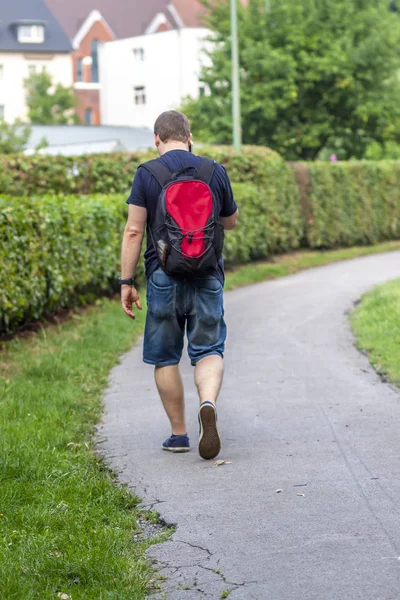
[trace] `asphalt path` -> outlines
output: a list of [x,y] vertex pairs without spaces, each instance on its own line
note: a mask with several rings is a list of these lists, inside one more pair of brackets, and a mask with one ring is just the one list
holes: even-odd
[[159,449],[170,430],[155,389],[152,368],[142,364],[140,344],[122,358],[122,363],[113,370],[105,397],[106,413],[99,431],[99,446],[121,480],[143,499],[143,506],[157,510],[166,522],[178,526],[170,541],[152,547],[149,554],[166,580],[154,598],[193,600],[226,597],[232,600],[400,600],[400,395],[396,388],[382,381],[355,346],[347,315],[361,295],[376,284],[400,277],[400,251],[357,259],[301,272],[296,275],[226,293],[225,303],[229,334],[226,356],[226,375],[219,403],[219,421],[223,447],[219,458],[228,462],[218,466],[200,459],[197,453],[197,403],[192,370],[186,357],[182,365],[192,452],[178,456]]

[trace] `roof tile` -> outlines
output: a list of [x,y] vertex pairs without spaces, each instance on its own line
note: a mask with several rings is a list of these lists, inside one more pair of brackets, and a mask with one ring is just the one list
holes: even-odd
[[[92,10],[98,10],[102,15],[118,38],[134,37],[143,34],[157,13],[165,12],[167,17],[171,16],[167,8],[172,0],[49,0],[45,0],[71,39],[75,36],[77,32]],[[173,0],[173,4],[177,9],[186,26],[191,27],[200,25],[198,18],[202,11],[199,0]]]

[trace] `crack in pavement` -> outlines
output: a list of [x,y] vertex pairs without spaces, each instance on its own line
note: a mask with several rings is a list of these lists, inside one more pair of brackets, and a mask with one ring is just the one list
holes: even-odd
[[[170,541],[174,546],[169,551],[169,555],[174,557],[166,561],[158,558],[157,546],[154,548],[156,557],[154,563],[157,567],[157,571],[162,575],[168,577],[166,581],[159,584],[160,588],[155,594],[173,594],[176,590],[198,592],[204,595],[208,593],[200,587],[199,581],[205,582],[209,588],[212,581],[217,594],[227,590],[226,586],[229,586],[229,591],[231,592],[240,587],[256,583],[256,581],[242,582],[231,581],[224,575],[220,569],[202,564],[204,560],[208,561],[213,557],[213,553],[207,548],[184,540],[174,538]],[[199,550],[201,554],[196,561],[177,564],[176,557],[179,552],[179,545],[188,546],[193,549]],[[202,571],[207,571],[207,576],[205,580],[201,575]],[[149,555],[153,556],[154,552],[150,549]]]
[[[166,500],[156,500],[153,502],[149,503],[145,503],[141,502],[139,506],[143,509],[145,510],[152,511],[154,510],[154,507],[167,502]],[[169,524],[165,523],[161,518],[161,521],[166,527],[171,528],[176,526],[173,524]]]
[[177,540],[173,540],[176,542],[189,545],[190,547],[199,549],[207,553],[210,558],[213,555],[211,551],[207,548],[205,548],[197,544],[194,544],[184,540],[175,539]]

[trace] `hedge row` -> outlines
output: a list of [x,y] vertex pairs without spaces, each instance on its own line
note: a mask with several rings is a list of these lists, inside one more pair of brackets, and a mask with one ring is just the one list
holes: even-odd
[[[134,175],[139,164],[157,156],[154,150],[129,154],[123,153],[92,155],[73,157],[33,155],[32,156],[16,155],[0,156],[0,190],[3,195],[18,196],[41,194],[100,194],[127,193],[131,185]],[[281,163],[282,159],[274,152],[266,148],[257,148],[245,147],[242,154],[237,154],[229,147],[218,147],[208,148],[202,147],[201,154],[212,157],[227,168],[233,182],[250,182],[259,186],[269,181],[269,174],[275,163]]]
[[299,187],[307,245],[312,248],[326,248],[370,244],[385,240],[400,239],[400,161],[380,161],[378,162],[355,162],[330,164],[321,162],[299,164],[295,166],[297,181]]
[[297,249],[300,245],[303,237],[304,228],[298,198],[298,192],[293,180],[293,174],[287,171],[283,162],[282,166],[276,165],[274,176],[267,187],[258,187],[248,184],[233,184],[233,190],[236,201],[240,208],[239,224],[237,229],[227,233],[225,240],[224,258],[227,266],[231,266],[267,258],[273,255]]
[[[0,272],[0,332],[11,331],[22,323],[63,307],[69,307],[84,302],[98,294],[110,292],[115,286],[119,270],[120,246],[126,218],[125,196],[119,195],[101,196],[76,196],[66,197],[59,195],[25,199],[7,198],[0,199],[0,261],[2,265]],[[239,229],[227,236],[226,259],[229,264],[238,264],[298,247],[302,234],[302,225],[295,191],[290,177],[287,191],[277,183],[269,189],[269,193],[249,184],[234,184],[234,194],[241,207],[241,223]],[[143,274],[143,266],[141,262],[138,275]],[[288,172],[283,169],[282,178]],[[277,167],[277,182],[279,171],[281,167]]]
[[35,319],[60,307],[67,307],[87,298],[89,294],[109,291],[109,279],[116,273],[117,253],[117,239],[121,233],[123,221],[123,198],[46,196],[26,199],[0,199],[0,259],[2,267],[0,271],[0,331],[11,330],[24,321]]
[[[85,180],[76,175],[74,182],[81,189],[106,185],[105,166],[107,162],[110,187],[131,179],[134,169],[144,159],[143,155],[95,157],[77,159],[53,158],[33,157],[29,158],[31,170],[22,170],[24,199],[8,197],[0,200],[0,331],[11,330],[26,320],[37,318],[43,314],[85,300],[91,295],[109,291],[114,284],[119,268],[120,242],[126,216],[125,194],[66,196],[60,193],[69,187],[65,180],[65,164],[71,161],[70,168],[76,168],[74,161],[82,160],[91,173]],[[228,265],[240,264],[304,246],[314,248],[329,248],[373,243],[385,240],[400,239],[400,162],[318,163],[287,165],[274,153],[266,149],[248,150],[241,157],[225,148],[217,148],[207,153],[226,165],[232,180],[246,183],[233,183],[234,193],[240,208],[239,228],[226,236],[225,257]],[[59,194],[30,197],[29,189],[37,194],[47,186],[58,189]],[[20,167],[25,158],[13,158],[0,161],[15,161]],[[13,168],[9,162],[9,176],[14,177]],[[35,184],[43,167],[40,182]],[[46,162],[49,170],[47,179],[45,168]],[[56,177],[56,166],[62,164]]]

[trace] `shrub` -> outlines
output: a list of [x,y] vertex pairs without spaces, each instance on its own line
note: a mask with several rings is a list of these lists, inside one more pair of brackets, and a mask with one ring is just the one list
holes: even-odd
[[[100,194],[128,193],[137,167],[143,162],[156,157],[155,151],[150,150],[131,154],[123,153],[105,154],[74,157],[56,156],[52,157],[36,154],[31,156],[17,155],[0,156],[0,189],[3,194],[13,196],[28,196],[40,194]],[[281,158],[274,152],[266,148],[244,148],[243,154],[237,154],[229,147],[220,147],[212,148],[202,147],[198,153],[214,158],[228,169],[232,182],[249,182],[260,185],[269,180],[269,172],[277,163],[284,164]]]
[[60,307],[68,307],[86,300],[90,294],[110,291],[110,281],[115,281],[123,223],[123,197],[74,197],[46,196],[20,200],[0,199],[0,259],[2,266],[0,274],[0,331],[11,330],[24,321],[37,318]]
[[140,163],[152,157],[154,153],[116,154],[110,155],[97,155],[73,157],[56,156],[50,157],[37,154],[30,156],[18,155],[0,156],[0,189],[4,195],[19,196],[27,196],[41,194],[63,194],[124,193],[128,191],[134,174]]
[[305,163],[296,166],[297,179],[300,184],[303,214],[306,234],[306,244],[312,248],[328,248],[376,243],[383,240],[400,239],[400,161],[380,161],[376,162]]
[[[137,166],[152,156],[152,152],[126,155],[57,158],[13,156],[0,158],[0,180],[5,188],[19,191],[25,198],[7,197],[0,200],[0,331],[11,330],[26,320],[35,319],[60,307],[68,307],[113,289],[119,269],[120,244],[126,216],[125,196]],[[400,238],[400,161],[333,163],[326,162],[287,164],[274,152],[261,148],[247,148],[241,156],[226,147],[204,148],[201,153],[213,157],[226,167],[233,183],[234,194],[240,209],[239,227],[227,235],[224,254],[228,266],[265,258],[303,246],[314,248],[330,248],[372,243]],[[90,195],[67,196],[66,192],[84,192]],[[48,189],[54,192],[42,197],[37,195]],[[144,272],[140,262],[139,277]]]
[[286,174],[285,170],[280,180],[277,174],[275,181],[271,181],[267,188],[260,188],[245,184],[233,184],[234,195],[240,208],[239,224],[237,228],[226,235],[224,254],[226,265],[230,266],[267,258],[273,255],[296,249],[300,246],[303,235],[303,226],[298,199],[297,189],[293,184],[291,176],[285,183],[284,178]]
[[[86,301],[96,295],[114,290],[119,269],[120,248],[126,217],[125,197],[121,195],[99,196],[74,196],[66,197],[55,195],[27,199],[7,198],[0,199],[0,259],[2,266],[0,274],[0,331],[10,331],[22,323],[63,307],[70,307]],[[287,190],[283,185],[271,184],[268,189],[268,194],[257,187],[246,184],[234,184],[234,192],[241,209],[240,225],[237,230],[227,235],[226,254],[228,264],[238,264],[298,247],[302,232],[300,217],[293,180],[289,176]],[[137,272],[139,280],[143,274],[142,261]],[[282,177],[289,172],[281,165],[276,174],[283,168]]]
[[235,183],[251,183],[260,186],[271,183],[271,179],[277,171],[284,172],[288,171],[286,178],[294,179],[282,158],[274,151],[265,147],[260,147],[244,146],[242,154],[235,152],[231,146],[204,146],[197,151],[201,155],[212,158],[223,165],[228,172],[231,181]]

